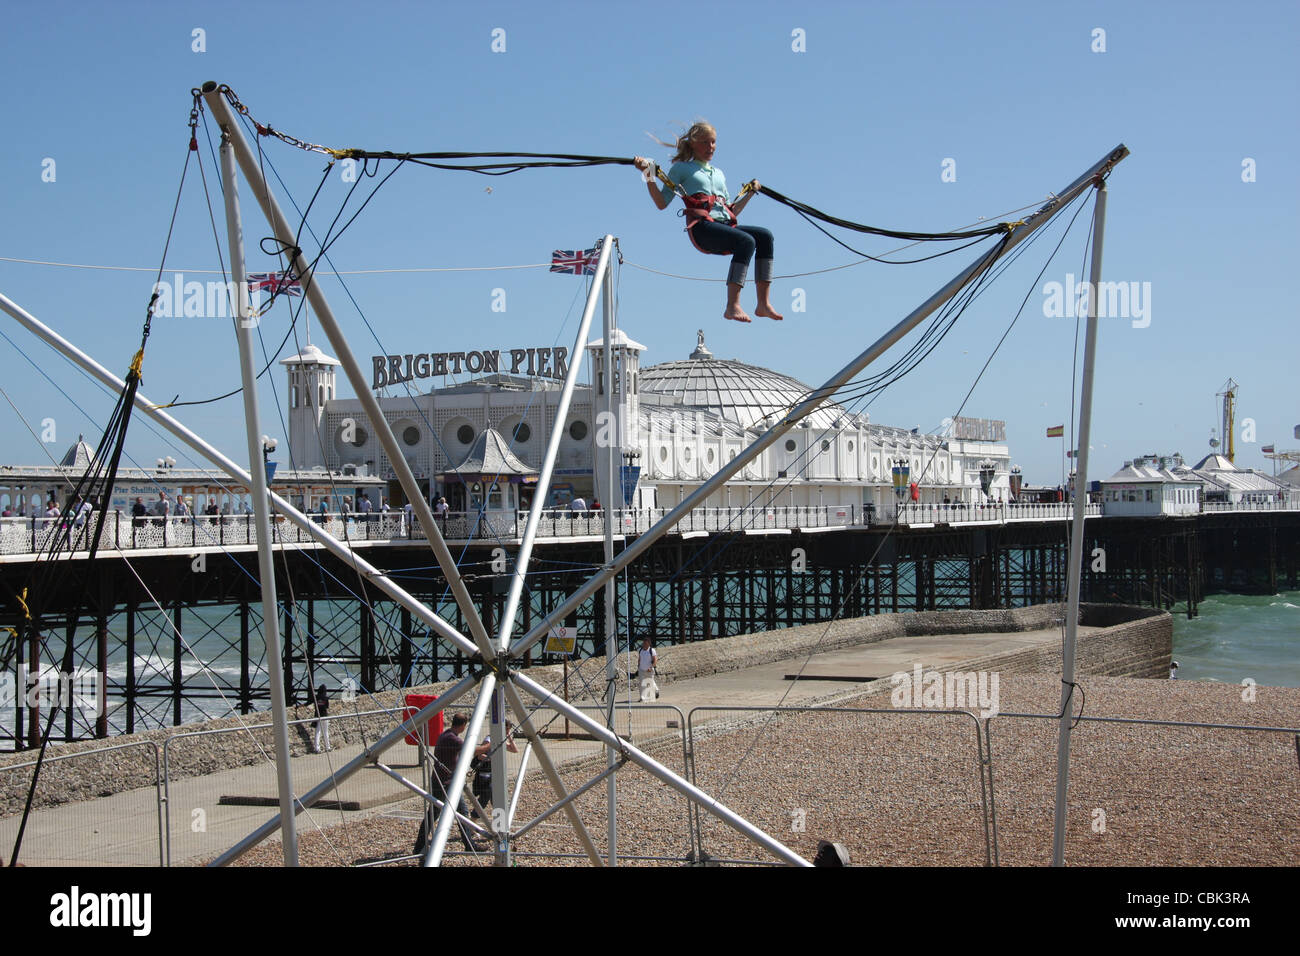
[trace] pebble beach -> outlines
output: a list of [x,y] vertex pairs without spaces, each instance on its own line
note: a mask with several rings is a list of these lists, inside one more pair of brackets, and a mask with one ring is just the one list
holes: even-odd
[[[876,709],[889,713],[829,711],[712,720],[695,726],[695,781],[703,790],[809,860],[823,838],[845,845],[854,865],[981,866],[994,857],[1000,865],[1039,866],[1050,863],[1058,722],[1011,715],[1056,713],[1060,678],[1048,675],[1002,675],[1000,711],[987,725],[961,713],[893,713],[888,691],[843,696],[834,707]],[[1295,734],[1083,721],[1073,728],[1065,861],[1074,866],[1291,866],[1300,858],[1300,777]],[[1187,681],[1094,677],[1081,679],[1084,716],[1293,728],[1300,726],[1300,690]],[[704,862],[770,865],[776,858],[706,813],[695,840],[686,800],[631,763],[618,773],[618,852],[623,864],[673,866]],[[365,819],[347,821],[323,811],[300,819],[300,856],[303,866],[336,866],[393,858],[387,865],[406,865],[422,808],[411,799]],[[517,865],[587,864],[579,843],[561,813],[513,843]],[[603,783],[575,802],[597,848],[605,852],[606,795]],[[527,778],[515,823],[530,819],[553,802],[553,793],[540,773]],[[650,754],[678,773],[683,770],[680,741],[662,734],[647,738]],[[563,767],[566,786],[574,790],[604,766],[602,757]],[[279,843],[266,843],[243,856],[238,866],[281,866]],[[490,865],[491,854],[447,855],[446,865]],[[991,753],[991,796],[980,783],[981,740]]]

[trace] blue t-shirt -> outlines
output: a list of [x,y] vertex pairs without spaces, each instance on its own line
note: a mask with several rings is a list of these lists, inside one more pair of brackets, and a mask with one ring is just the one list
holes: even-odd
[[[712,219],[730,224],[730,217],[723,204],[730,201],[723,172],[709,164],[702,163],[697,160],[689,160],[676,163],[671,167],[667,174],[672,182],[682,187],[687,195],[702,193],[714,195],[719,197],[710,214]],[[675,194],[673,189],[664,184],[661,191],[661,196],[670,202]]]

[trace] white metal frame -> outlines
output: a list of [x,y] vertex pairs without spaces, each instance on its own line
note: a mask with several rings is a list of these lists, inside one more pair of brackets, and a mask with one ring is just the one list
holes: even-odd
[[[602,586],[611,586],[616,576],[711,494],[997,260],[993,250],[986,252],[854,359],[614,558],[609,530],[606,535],[606,566],[521,638],[510,644],[541,511],[535,508],[529,515],[496,641],[489,638],[429,508],[302,252],[294,246],[295,235],[271,192],[217,84],[208,83],[202,91],[275,235],[291,255],[291,266],[356,391],[428,538],[472,635],[463,635],[275,494],[266,494],[281,513],[334,553],[354,561],[371,582],[441,636],[473,658],[483,673],[467,677],[302,796],[298,805],[308,805],[359,770],[477,686],[478,694],[466,740],[476,740],[489,711],[500,768],[494,767],[494,807],[510,807],[504,831],[496,832],[495,861],[510,863],[510,826],[524,776],[521,772],[510,795],[504,765],[504,707],[508,705],[557,798],[552,810],[563,809],[592,864],[604,864],[578,813],[541,738],[536,733],[521,691],[590,733],[606,747],[609,812],[609,863],[616,862],[614,781],[618,764],[631,761],[787,864],[810,865],[802,857],[578,709],[512,666],[529,648]],[[605,392],[610,399],[611,345],[614,325],[610,275],[613,238],[604,237],[556,417],[560,422],[576,383],[597,298],[605,297]],[[1003,253],[1022,241],[1129,154],[1121,144],[1022,223],[1011,227]],[[109,386],[120,389],[122,381],[0,294],[0,308]],[[246,471],[137,393],[136,405],[238,481],[253,482]],[[214,861],[214,866],[229,863],[292,819],[283,805],[289,794],[282,793],[282,811]],[[440,864],[455,814],[443,812],[423,858],[426,865]],[[558,447],[559,428],[552,435],[539,479],[539,500],[547,493]],[[457,795],[464,787],[474,747],[463,747],[448,793]],[[613,627],[608,625],[607,666],[612,667],[616,650]],[[613,475],[608,478],[606,514],[613,513]]]

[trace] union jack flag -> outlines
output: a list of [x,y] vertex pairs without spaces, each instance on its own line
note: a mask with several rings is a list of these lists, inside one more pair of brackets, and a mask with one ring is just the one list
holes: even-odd
[[592,248],[581,251],[554,250],[550,271],[575,275],[595,275],[598,249]]
[[285,294],[299,297],[302,293],[300,280],[293,273],[285,273],[260,273],[248,274],[247,279],[250,291],[256,291],[264,289],[270,290],[274,294]]

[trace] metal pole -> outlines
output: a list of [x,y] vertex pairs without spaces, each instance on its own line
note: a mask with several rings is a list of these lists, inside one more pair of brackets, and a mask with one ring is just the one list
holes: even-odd
[[[441,636],[471,655],[479,653],[477,646],[393,582],[379,569],[348,548],[278,495],[268,491],[270,500],[279,513],[335,556],[357,567],[368,580]],[[110,388],[120,392],[126,385],[123,380],[5,296],[0,292],[0,308],[39,338]],[[139,410],[157,422],[223,471],[233,480],[252,488],[251,474],[137,391],[134,401]]]
[[440,568],[469,627],[470,633],[485,658],[492,657],[491,642],[466,586],[457,570],[456,563],[433,519],[432,512],[404,456],[403,452],[348,345],[309,263],[295,244],[295,233],[271,192],[254,154],[249,148],[224,96],[213,82],[208,82],[202,88],[204,97],[222,130],[228,135],[244,174],[265,214],[275,236],[289,253],[293,272],[299,279],[321,327],[325,331],[384,450],[415,515],[423,526]]
[[[609,276],[614,238],[608,234],[602,241],[595,274],[575,339],[569,366],[555,411],[555,426],[552,430],[542,464],[534,500],[522,537],[506,601],[501,615],[498,642],[499,653],[507,652],[516,619],[537,530],[553,476],[555,462],[564,432],[563,427],[580,372],[602,279]],[[505,746],[504,698],[500,687],[492,711],[492,729],[493,801],[494,815],[507,805],[507,762]],[[497,865],[509,865],[510,834],[507,826],[495,831]]]
[[234,301],[235,322],[239,351],[248,452],[252,482],[250,488],[257,531],[257,550],[263,609],[263,628],[272,716],[282,830],[283,855],[286,866],[298,866],[298,848],[292,789],[288,732],[278,615],[267,484],[262,444],[252,336],[254,321],[248,294],[236,174],[229,140],[223,136],[220,151]]
[[601,295],[602,279],[608,278],[613,247],[613,237],[607,234],[602,241],[592,286],[587,298],[570,358],[570,363],[558,401],[554,420],[556,424],[551,433],[543,460],[534,499],[522,537],[506,601],[502,611],[499,638],[502,650],[507,648],[514,625],[537,530],[540,524],[544,504],[549,491],[560,443],[564,433],[563,424],[567,415],[585,352],[596,304]]
[[[518,692],[511,682],[503,681],[503,690],[511,708],[515,713],[521,731],[532,744],[539,763],[553,790],[564,806],[564,810],[593,866],[603,866],[604,862],[589,833],[571,801],[567,801],[568,794],[561,777],[540,736],[533,726],[531,716]],[[523,782],[522,768],[516,787],[516,797]],[[511,814],[512,821],[514,812],[512,807]]]
[[548,706],[565,714],[607,746],[615,748],[629,760],[639,765],[651,774],[751,840],[792,865],[809,866],[803,858],[707,794],[650,757],[631,744],[621,740],[600,722],[592,719],[586,713],[555,697],[551,691],[522,674],[515,673],[512,682]]
[[[1000,258],[989,251],[981,256],[793,409],[766,433],[720,469],[644,534],[628,545],[612,563],[592,578],[511,646],[511,657],[521,656],[545,634],[555,620],[561,620],[584,602],[609,579],[634,561],[687,514],[719,489],[746,465],[835,393],[953,296],[973,278],[990,268]],[[1044,224],[1102,175],[1129,154],[1127,147],[1121,144],[1020,224],[1011,228],[1009,237],[1002,249],[1005,254]]]
[[482,725],[496,685],[495,675],[489,673],[483,676],[479,689],[479,695],[471,716],[451,779],[446,790],[444,812],[440,814],[436,829],[427,848],[422,862],[422,866],[436,866],[440,864],[455,816],[445,810],[458,808]]
[[507,807],[509,802],[507,749],[508,737],[504,719],[505,703],[503,690],[499,683],[493,690],[490,715],[490,729],[492,748],[488,755],[492,771],[492,815],[489,822],[494,844],[494,863],[498,866],[509,866],[511,861],[511,835],[508,821],[509,815]]
[[[606,567],[613,562],[614,456],[621,448],[614,409],[616,376],[613,364],[613,339],[615,324],[612,273],[607,269],[603,278],[603,340],[602,347],[603,375],[597,379],[603,386],[606,429],[595,428],[596,449],[600,450],[602,433],[605,437],[604,448],[605,460],[604,555]],[[605,585],[606,675],[606,710],[609,729],[614,732],[614,708],[616,696],[616,663],[618,654],[616,596],[617,575],[611,575]],[[607,853],[609,866],[617,866],[617,831],[616,754],[613,748],[607,747]]]
[[516,784],[511,796],[506,822],[507,827],[512,826],[515,816],[519,799],[522,793],[522,785],[527,772],[529,760],[532,753],[532,743],[530,739],[525,745],[521,759],[519,771],[516,780]]
[[1074,715],[1072,702],[1081,583],[1082,550],[1087,504],[1086,489],[1097,334],[1097,292],[1100,283],[1107,190],[1104,179],[1099,175],[1094,209],[1093,240],[1089,280],[1089,300],[1081,395],[1079,437],[1068,573],[1068,590],[1065,640],[1063,650],[1061,703],[1058,736],[1058,754],[1052,866],[1063,866],[1071,727]]

